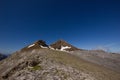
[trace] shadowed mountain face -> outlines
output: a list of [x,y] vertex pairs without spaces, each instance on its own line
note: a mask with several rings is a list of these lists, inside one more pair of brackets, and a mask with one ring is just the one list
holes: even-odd
[[2,60],[8,57],[6,56],[8,55],[5,55],[1,53],[0,54],[0,60]]
[[[64,41],[58,41],[50,47],[48,45],[47,46],[43,40],[40,40],[24,48],[19,51],[12,54],[12,55],[5,59],[1,61],[0,62],[0,80],[120,80],[120,75],[118,72],[105,67],[102,66],[104,65],[99,65],[90,61],[86,60],[82,58],[83,56],[80,57],[76,55],[77,53],[80,54],[79,52],[80,50],[83,54],[87,52],[82,51],[75,47],[69,44]],[[66,52],[66,49],[70,49],[71,48],[73,49],[68,51],[72,51],[72,53],[68,52]],[[55,49],[51,49],[51,47],[53,48]],[[58,49],[60,50],[55,50]],[[94,54],[93,51],[92,53]],[[71,54],[74,53],[76,54]],[[92,59],[95,60],[97,59]]]
[[60,40],[50,45],[50,47],[51,47],[58,50],[65,51],[70,51],[81,50],[77,48],[63,40]]

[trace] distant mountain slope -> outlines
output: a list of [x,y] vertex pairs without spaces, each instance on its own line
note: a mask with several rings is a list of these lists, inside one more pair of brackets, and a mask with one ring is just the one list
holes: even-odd
[[1,53],[0,54],[0,60],[2,60],[8,57],[6,56],[8,55],[5,55]]
[[109,53],[104,51],[98,50],[92,50],[86,51],[88,50],[84,51],[86,50],[82,51],[77,51],[71,52],[71,54],[81,58],[90,62],[98,64],[103,66],[109,68],[118,72],[120,72],[120,54],[115,53],[113,54],[114,53]]
[[50,47],[51,47],[57,50],[66,51],[70,51],[81,50],[77,48],[63,40],[58,40],[58,41],[50,45]]

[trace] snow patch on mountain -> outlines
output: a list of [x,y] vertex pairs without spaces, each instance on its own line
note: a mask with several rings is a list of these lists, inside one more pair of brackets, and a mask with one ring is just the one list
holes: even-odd
[[49,47],[45,47],[41,45],[40,45],[41,48],[47,48]]
[[31,44],[33,45],[29,45],[28,48],[32,47],[36,44]]
[[55,50],[53,47],[49,46],[50,49]]
[[66,46],[61,46],[61,50],[60,48],[61,51],[66,51],[66,49],[70,49],[72,47]]
[[66,49],[70,49],[72,47],[66,46],[61,46],[61,48],[60,49],[56,48],[56,49],[50,46],[49,47],[50,49],[55,50],[62,51],[66,51]]

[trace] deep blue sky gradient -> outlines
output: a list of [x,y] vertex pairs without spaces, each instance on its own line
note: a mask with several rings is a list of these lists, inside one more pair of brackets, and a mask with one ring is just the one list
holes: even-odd
[[18,50],[27,45],[37,40],[42,39],[46,41],[49,44],[59,39],[63,39],[72,44],[80,48],[87,49],[92,49],[98,47],[105,47],[110,48],[111,51],[120,51],[120,1],[118,0],[0,0],[0,51],[3,52],[7,53],[12,52]]

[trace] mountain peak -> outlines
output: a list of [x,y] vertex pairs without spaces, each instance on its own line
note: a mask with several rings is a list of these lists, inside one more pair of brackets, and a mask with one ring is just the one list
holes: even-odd
[[81,50],[77,48],[70,44],[64,40],[61,39],[57,41],[49,46],[48,46],[44,40],[39,40],[30,45],[29,45],[22,49],[22,51],[31,50],[35,49],[48,48],[55,50],[66,51],[70,51]]
[[70,51],[81,50],[77,48],[65,41],[61,39],[62,40],[59,40],[49,46],[57,50],[66,51]]
[[35,45],[39,45],[47,47],[48,46],[44,40],[39,40],[34,43]]
[[30,50],[43,48],[48,48],[48,46],[44,40],[39,40],[33,43],[34,44],[29,45],[22,49],[22,51]]
[[57,41],[66,42],[65,40],[61,39],[60,39]]

